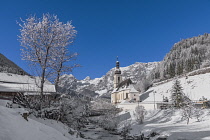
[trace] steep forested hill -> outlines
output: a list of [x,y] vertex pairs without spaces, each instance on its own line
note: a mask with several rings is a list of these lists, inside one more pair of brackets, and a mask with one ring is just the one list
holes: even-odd
[[165,56],[163,61],[160,64],[152,73],[153,75],[153,79],[160,80],[171,78],[175,77],[173,76],[184,74],[191,71],[210,66],[210,34],[205,33],[204,35],[199,35],[198,37],[194,37],[186,39],[183,40],[177,43],[175,43],[170,52]]
[[13,62],[7,58],[2,54],[0,52],[0,72],[4,72],[18,74],[28,75],[28,73],[26,72],[18,66]]

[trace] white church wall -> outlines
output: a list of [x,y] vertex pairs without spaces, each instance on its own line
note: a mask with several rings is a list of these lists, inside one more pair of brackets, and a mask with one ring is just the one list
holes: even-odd
[[[136,106],[138,106],[138,103],[121,103],[117,105],[118,108],[122,108],[124,110],[129,110],[127,111],[131,110],[134,110]],[[154,105],[154,103],[139,103],[139,105],[140,105],[144,106],[146,110],[152,110],[157,109],[157,104]]]

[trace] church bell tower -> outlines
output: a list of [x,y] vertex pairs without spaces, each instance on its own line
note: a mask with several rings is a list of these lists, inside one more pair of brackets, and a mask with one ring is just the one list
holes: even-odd
[[116,88],[122,81],[122,79],[120,67],[120,62],[118,60],[118,56],[117,58],[116,65],[114,77],[114,88]]

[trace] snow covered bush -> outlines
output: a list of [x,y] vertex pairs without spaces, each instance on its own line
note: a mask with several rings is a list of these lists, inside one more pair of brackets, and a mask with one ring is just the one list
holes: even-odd
[[189,120],[192,119],[194,112],[194,106],[193,108],[192,104],[188,104],[190,105],[187,105],[181,108],[182,114],[182,119],[186,119],[187,120],[187,124],[189,124]]
[[31,106],[27,97],[21,93],[17,93],[17,94],[18,95],[14,96],[13,101],[13,103],[18,104],[24,107],[28,108],[32,107]]
[[94,112],[99,112],[98,116],[93,118],[92,122],[99,124],[99,125],[105,129],[110,130],[112,131],[116,129],[119,123],[119,119],[117,117],[118,112],[119,114],[119,109],[116,108],[116,106],[104,101],[99,99],[92,103],[91,111]]
[[51,97],[44,96],[45,101],[44,99],[43,101],[43,97],[42,97],[39,95],[35,96],[31,96],[25,95],[21,93],[18,93],[13,99],[13,104],[18,104],[19,107],[24,107],[27,111],[28,109],[29,113],[34,115],[35,117],[39,117],[44,118],[53,119],[57,120],[59,112],[60,111],[56,108],[59,106],[55,104],[57,103],[58,104],[58,100],[56,100]]
[[136,107],[134,113],[135,118],[138,123],[138,124],[142,124],[144,120],[145,114],[146,116],[146,111],[144,107],[145,106],[139,105],[137,106]]
[[76,130],[80,130],[83,127],[85,127],[85,124],[88,123],[88,117],[90,113],[89,110],[89,106],[90,100],[84,97],[79,97],[81,98],[75,97],[67,96],[63,98],[61,98],[60,103],[59,109],[60,113],[59,120],[64,123],[71,127],[72,128]]
[[119,123],[119,121],[117,117],[116,113],[111,111],[112,112],[106,112],[105,115],[100,116],[99,119],[99,125],[105,129],[108,130],[112,131],[116,130],[117,127]]
[[[19,95],[14,98],[13,102],[18,104],[22,106],[32,114],[36,117],[38,117],[56,120],[66,124],[70,127],[76,130],[80,130],[80,128],[85,126],[84,125],[88,122],[87,116],[88,118],[89,114],[90,99],[85,97],[72,97],[68,95],[65,96],[55,100],[54,99],[45,97],[45,100],[42,100],[40,95],[36,96],[28,97],[30,96],[25,96],[22,94],[17,94]],[[42,103],[42,108],[41,106]]]
[[136,90],[137,89],[142,92],[144,92],[150,88],[148,87],[151,87],[153,83],[151,78],[150,77],[148,78],[145,77],[145,78],[138,82],[136,86]]
[[193,112],[194,110],[193,115],[197,120],[199,122],[200,122],[200,118],[204,113],[204,111],[200,108],[194,108]]
[[101,99],[97,99],[91,103],[91,109],[94,110],[115,110],[116,108],[116,106]]
[[123,122],[122,126],[121,135],[123,140],[127,140],[129,136],[131,128],[131,121],[127,120]]
[[45,108],[49,106],[51,101],[50,100],[52,99],[45,97],[44,96],[45,100],[41,100],[41,96],[39,95],[35,96],[31,96],[25,95],[22,93],[17,93],[17,95],[15,95],[13,99],[13,103],[17,104],[25,108],[38,111],[38,110],[42,110],[40,109]]

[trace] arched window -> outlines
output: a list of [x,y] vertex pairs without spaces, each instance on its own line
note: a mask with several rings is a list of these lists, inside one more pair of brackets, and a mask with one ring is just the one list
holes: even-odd
[[120,83],[120,77],[118,77],[118,83]]
[[126,93],[126,97],[128,100],[128,93]]

